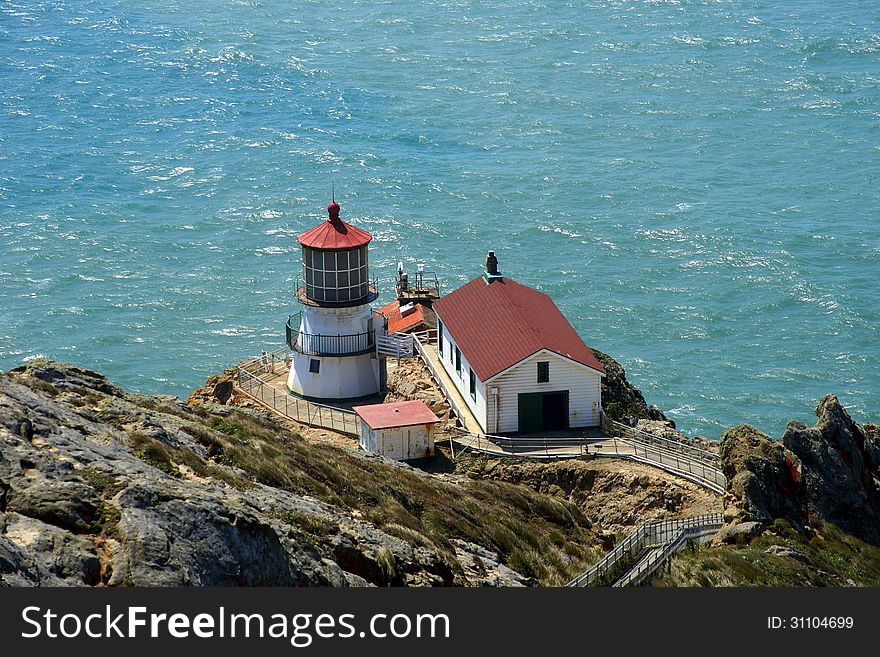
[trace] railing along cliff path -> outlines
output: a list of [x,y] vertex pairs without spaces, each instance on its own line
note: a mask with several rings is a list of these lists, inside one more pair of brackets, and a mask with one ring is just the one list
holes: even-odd
[[582,587],[597,584],[611,585],[615,587],[632,586],[643,583],[663,565],[671,556],[685,545],[688,539],[705,540],[714,536],[723,523],[723,516],[718,512],[688,518],[648,522],[640,525],[591,568],[568,583],[567,587]]
[[277,412],[300,423],[310,426],[324,428],[354,436],[359,435],[356,415],[352,411],[307,401],[294,396],[284,391],[280,391],[263,377],[273,372],[276,363],[289,363],[288,348],[283,348],[272,352],[266,352],[259,358],[248,359],[240,364],[237,369],[237,385],[246,394]]

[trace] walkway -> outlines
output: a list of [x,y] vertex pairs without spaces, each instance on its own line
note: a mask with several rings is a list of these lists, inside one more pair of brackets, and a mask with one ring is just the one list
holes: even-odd
[[309,426],[324,428],[352,436],[359,436],[357,418],[351,410],[314,403],[296,397],[287,391],[286,383],[288,368],[282,350],[268,354],[274,358],[255,358],[241,363],[237,369],[237,385],[241,391],[280,415]]
[[477,435],[484,435],[483,430],[449,375],[443,366],[435,345],[426,343],[415,339],[414,344],[418,353],[428,368],[431,374],[443,393],[465,432]]
[[583,587],[593,585],[610,585],[617,587],[641,585],[690,540],[704,541],[711,540],[723,524],[723,514],[715,513],[688,518],[650,522],[641,525],[588,570],[566,585],[570,587]]

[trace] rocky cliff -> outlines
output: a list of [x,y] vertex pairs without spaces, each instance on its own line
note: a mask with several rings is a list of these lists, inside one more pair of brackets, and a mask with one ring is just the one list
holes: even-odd
[[0,585],[517,585],[561,583],[586,568],[599,555],[601,542],[585,515],[572,503],[513,484],[426,473],[401,464],[309,442],[263,413],[209,403],[193,407],[172,396],[149,397],[128,393],[94,372],[58,363],[36,361],[0,375]]
[[826,395],[816,406],[817,424],[811,428],[798,421],[790,421],[780,441],[774,441],[750,425],[742,425],[726,432],[721,439],[721,464],[728,481],[725,514],[730,523],[768,523],[781,518],[800,530],[806,530],[816,520],[834,524],[845,532],[880,546],[880,446],[872,424],[870,433],[853,420],[834,395]]
[[826,395],[816,406],[817,423],[812,428],[794,420],[788,423],[781,440],[773,440],[750,425],[741,425],[724,433],[720,444],[721,466],[728,480],[724,512],[726,523],[712,546],[693,546],[674,556],[668,567],[651,581],[655,585],[696,586],[880,586],[880,530],[878,436],[876,425],[856,423],[833,395]]
[[[36,361],[0,375],[0,585],[507,585],[560,584],[584,570],[640,521],[714,511],[718,499],[693,485],[642,465],[606,459],[537,463],[469,456],[444,465],[441,453],[432,473],[303,437],[295,430],[236,396],[229,371],[212,378],[185,403],[176,397],[130,394],[94,372],[58,363]],[[820,400],[815,427],[792,421],[779,442],[744,424],[727,432],[721,442],[722,467],[727,475],[725,544],[688,550],[656,582],[670,584],[880,584],[880,540],[880,454],[877,425],[858,426],[832,395]],[[620,369],[612,385],[625,420],[670,439],[685,440],[670,423],[651,411]],[[425,373],[409,362],[394,378],[392,397],[424,399],[445,420],[441,431],[451,431],[447,407]]]

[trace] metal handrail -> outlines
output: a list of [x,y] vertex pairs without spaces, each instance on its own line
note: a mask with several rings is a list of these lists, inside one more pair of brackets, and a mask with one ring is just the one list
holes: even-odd
[[686,477],[720,494],[724,492],[727,482],[725,475],[718,468],[708,464],[688,458],[654,445],[646,445],[637,439],[629,438],[617,438],[621,443],[627,445],[633,450],[633,454],[622,455],[626,458],[658,466],[666,470]]
[[720,462],[720,455],[683,442],[657,436],[630,426],[608,419],[606,423],[611,430],[623,433],[625,437],[631,437],[635,440],[656,444],[669,450],[685,454],[693,459],[714,465]]
[[593,437],[558,437],[560,438],[520,437],[500,436],[489,434],[478,434],[456,426],[456,431],[474,438],[478,438],[489,441],[501,447],[506,447],[510,448],[519,447],[562,447],[576,445],[585,445],[592,442],[596,442],[597,438]]
[[[280,414],[308,426],[325,428],[355,436],[359,435],[357,418],[354,412],[339,408],[307,401],[278,390],[262,378],[256,373],[262,365],[260,359],[252,359],[237,367],[237,381],[239,389],[252,398]],[[256,365],[257,371],[251,371]]]
[[335,335],[316,334],[301,332],[298,327],[300,314],[289,316],[286,326],[286,338],[288,347],[301,354],[320,356],[353,356],[374,352],[376,347],[375,336],[375,329],[355,334]]
[[589,569],[568,583],[567,587],[582,587],[604,578],[613,571],[622,559],[650,547],[657,547],[675,541],[682,530],[690,528],[704,528],[723,524],[723,515],[719,513],[712,513],[687,518],[647,522],[640,525],[613,549]]
[[[420,290],[434,290],[439,297],[440,291],[440,283],[436,273],[424,271],[426,272],[416,272],[411,285],[409,281],[409,276],[407,272],[407,283],[406,287],[402,286],[401,273],[399,273],[395,284],[395,288],[398,298],[408,292],[412,292]],[[427,286],[424,281],[427,281]]]
[[720,520],[716,522],[708,522],[704,524],[682,528],[676,533],[675,537],[660,548],[653,550],[647,557],[638,561],[635,566],[614,583],[613,587],[637,586],[647,580],[652,575],[677,552],[681,550],[688,540],[704,538],[708,535],[714,535],[723,524]]

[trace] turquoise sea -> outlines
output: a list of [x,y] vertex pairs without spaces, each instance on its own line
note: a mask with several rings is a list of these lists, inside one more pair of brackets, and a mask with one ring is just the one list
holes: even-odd
[[298,267],[295,235],[323,219],[333,181],[344,218],[374,233],[371,263],[389,301],[397,262],[427,263],[450,289],[478,275],[487,249],[497,250],[502,271],[551,295],[588,342],[621,360],[633,381],[688,432],[717,437],[722,429],[747,420],[777,437],[790,417],[809,421],[818,396],[833,390],[859,421],[880,418],[880,4],[868,0],[468,1],[0,0],[0,369],[40,355],[93,367],[133,390],[185,394],[214,372],[247,355],[281,345]]

